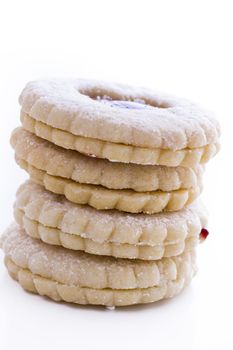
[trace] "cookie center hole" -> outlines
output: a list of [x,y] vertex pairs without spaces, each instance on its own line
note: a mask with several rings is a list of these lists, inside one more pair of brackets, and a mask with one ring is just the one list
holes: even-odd
[[110,98],[108,97],[110,96],[104,96],[102,97],[98,96],[94,99],[97,101],[106,105],[108,105],[112,107],[122,108],[131,109],[137,109],[154,108],[153,106],[146,104],[144,100],[114,100]]
[[165,103],[158,103],[155,101],[149,100],[145,98],[141,97],[137,98],[133,98],[126,95],[124,96],[115,93],[111,93],[96,89],[97,90],[84,91],[80,91],[81,93],[98,102],[109,106],[115,108],[136,109],[143,109],[164,108],[168,108],[169,106]]

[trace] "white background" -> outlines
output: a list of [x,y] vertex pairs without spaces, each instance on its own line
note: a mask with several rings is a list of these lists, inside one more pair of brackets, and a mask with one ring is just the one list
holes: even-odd
[[[66,348],[99,349],[117,349],[121,348],[140,349],[222,349],[233,349],[232,302],[233,292],[232,233],[232,199],[233,89],[233,62],[232,39],[233,27],[231,1],[197,1],[126,1],[58,1],[9,1],[0,1],[0,106],[1,110],[0,147],[0,181],[1,187],[0,228],[2,232],[12,219],[12,206],[16,189],[26,176],[15,164],[8,140],[11,130],[19,124],[19,108],[17,98],[26,81],[48,77],[76,77],[104,79],[151,87],[186,97],[198,102],[216,113],[222,126],[222,149],[218,156],[208,164],[205,176],[205,189],[202,197],[210,212],[210,236],[199,249],[199,272],[192,284],[186,291],[173,300],[151,305],[119,309],[112,311],[101,308],[83,307],[58,304],[24,292],[7,274],[2,262],[0,268],[0,348],[4,350],[23,349],[62,349]],[[1,261],[4,254],[0,253]]]

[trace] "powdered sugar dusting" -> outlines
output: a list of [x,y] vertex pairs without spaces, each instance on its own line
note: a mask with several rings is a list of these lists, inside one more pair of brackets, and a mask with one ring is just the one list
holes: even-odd
[[52,143],[42,139],[22,128],[17,128],[12,134],[11,139],[11,143],[15,151],[16,156],[21,158],[35,167],[45,171],[49,174],[65,178],[69,178],[80,183],[100,185],[112,189],[132,189],[140,192],[161,190],[164,191],[170,191],[182,188],[185,189],[196,187],[202,171],[201,165],[194,169],[182,167],[147,166],[143,165],[135,164],[114,163],[103,159],[94,159],[81,154],[76,151],[67,150],[57,146]]
[[64,212],[72,214],[72,216],[79,216],[91,218],[95,221],[105,224],[112,222],[120,226],[135,227],[153,227],[171,224],[176,225],[182,221],[184,222],[191,221],[198,216],[202,216],[205,211],[202,204],[198,201],[187,207],[177,212],[165,212],[151,215],[141,214],[132,214],[124,212],[121,212],[114,210],[103,211],[103,210],[98,211],[93,208],[69,202],[64,196],[54,194],[46,190],[41,186],[29,181],[21,186],[21,191],[25,191],[31,195],[34,201],[41,199],[49,204],[48,205]]
[[[28,269],[34,274],[56,281],[63,284],[100,289],[107,288],[122,289],[146,288],[161,284],[161,273],[163,273],[163,263],[166,268],[167,277],[171,278],[176,272],[176,264],[181,257],[167,258],[158,261],[147,261],[122,259],[118,259],[111,257],[107,257],[91,255],[78,251],[74,251],[48,245],[38,240],[30,238],[19,225],[12,225],[2,237],[4,254],[20,267]],[[182,254],[182,259],[189,258],[189,253]]]
[[[142,147],[172,149],[177,149],[201,147],[207,144],[216,142],[219,136],[219,126],[212,114],[188,101],[149,90],[140,88],[133,88],[118,84],[81,80],[49,80],[47,81],[35,81],[27,84],[20,97],[20,102],[23,110],[35,119],[48,123],[52,120],[53,127],[61,128],[74,134],[112,142],[128,144]],[[107,104],[100,103],[90,97],[103,96],[108,95],[114,100],[142,100],[156,108],[136,109],[114,108]],[[55,116],[57,112],[63,114],[63,121]]]

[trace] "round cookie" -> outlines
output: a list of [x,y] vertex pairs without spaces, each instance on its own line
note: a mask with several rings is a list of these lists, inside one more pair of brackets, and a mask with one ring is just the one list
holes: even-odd
[[182,209],[194,201],[199,195],[201,191],[201,185],[194,188],[177,190],[165,192],[161,191],[143,192],[138,192],[131,190],[114,190],[108,189],[102,186],[85,184],[81,184],[77,182],[60,177],[48,174],[46,171],[36,168],[21,158],[16,157],[17,164],[22,168],[27,171],[33,181],[43,186],[48,190],[56,194],[64,195],[69,201],[80,204],[87,204],[92,207],[99,210],[107,210],[114,209],[131,213],[144,213],[149,214],[158,213],[162,211],[177,211]]
[[139,192],[162,190],[160,191],[169,191],[196,187],[200,183],[203,172],[203,166],[197,166],[195,169],[182,167],[149,166],[133,164],[127,164],[115,162],[110,162],[107,160],[89,157],[81,154],[75,151],[66,150],[38,137],[22,128],[16,128],[11,135],[11,144],[15,151],[16,156],[26,161],[38,169],[44,170],[50,175],[63,177],[80,183],[100,185],[110,189],[132,189]]
[[33,239],[26,235],[23,229],[16,225],[12,225],[2,237],[2,247],[5,254],[5,263],[9,273],[12,277],[19,281],[23,288],[29,291],[43,295],[57,301],[63,301],[81,304],[90,304],[112,306],[120,306],[153,302],[161,299],[175,296],[190,282],[196,270],[195,261],[195,250],[180,255],[172,258],[164,258],[158,261],[147,262],[138,260],[117,259],[108,257],[100,257],[81,252],[76,252],[58,247],[49,246],[38,240]]
[[[107,162],[112,177],[106,180],[101,162],[107,161],[86,159],[90,167],[84,165],[85,161],[76,168],[78,154],[58,148],[44,141],[21,129],[16,129],[11,138],[11,142],[15,150],[16,160],[18,164],[28,172],[34,181],[45,186],[49,190],[55,193],[64,195],[71,201],[81,204],[88,204],[93,207],[100,210],[107,209],[117,209],[123,211],[134,213],[139,213],[141,212],[150,214],[162,211],[176,211],[191,203],[199,195],[201,188],[201,168],[198,166],[196,172],[191,170],[183,171],[183,178],[182,182],[177,174],[182,172],[176,168],[168,170],[163,167],[159,167],[160,170],[151,172],[158,175],[152,176],[150,169],[147,174],[147,169],[143,166],[134,165],[135,170],[135,174],[131,176],[133,172],[128,171],[126,164],[119,165],[118,176],[113,172],[119,163],[112,166]],[[127,187],[136,187],[142,189],[143,185],[146,181],[148,174],[151,174],[151,183],[144,186],[149,186],[157,188],[169,188],[170,175],[174,174],[174,178],[171,182],[170,188],[180,188],[168,191],[156,190],[140,192]],[[109,186],[121,187],[120,182],[114,178],[122,179],[125,176],[125,184],[122,185],[127,189],[111,189],[101,185],[104,183]],[[145,174],[142,178],[142,182],[135,179],[139,177],[141,171]],[[92,171],[95,165],[96,160],[96,171]],[[184,185],[186,174],[188,179]],[[124,170],[120,177],[119,171]],[[69,152],[66,158],[64,152]],[[76,182],[81,179],[84,183]],[[190,186],[194,184],[194,188]],[[91,183],[97,183],[97,185]]]
[[219,125],[209,112],[188,101],[142,88],[134,88],[118,84],[81,80],[53,80],[35,81],[27,84],[19,99],[22,109],[21,119],[24,127],[40,136],[65,148],[73,149],[86,154],[115,161],[130,163],[175,166],[180,165],[190,167],[206,162],[218,151]]
[[136,215],[123,213],[115,211],[110,212],[102,211],[101,212],[86,206],[82,206],[71,203],[61,196],[55,195],[47,191],[42,187],[31,182],[26,182],[18,190],[14,207],[15,211],[15,219],[25,230],[27,234],[35,238],[40,239],[49,244],[60,245],[73,250],[82,250],[88,253],[99,255],[106,255],[124,258],[151,260],[161,259],[163,257],[175,256],[191,249],[197,244],[201,230],[205,227],[207,223],[205,210],[200,204],[193,205],[183,211],[164,214],[158,214],[150,216],[141,214]]

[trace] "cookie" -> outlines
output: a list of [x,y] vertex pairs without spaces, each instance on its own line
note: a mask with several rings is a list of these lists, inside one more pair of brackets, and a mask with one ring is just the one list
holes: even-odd
[[195,169],[182,167],[169,167],[118,163],[96,158],[88,157],[77,152],[64,149],[40,138],[22,128],[18,128],[13,131],[11,138],[11,143],[15,151],[16,156],[26,161],[38,169],[45,170],[49,175],[58,176],[73,180],[80,183],[100,185],[110,189],[132,189],[139,192],[152,191],[170,191],[195,187],[200,183],[203,172],[203,166],[197,166]]
[[16,225],[12,225],[2,237],[2,247],[5,254],[5,263],[9,273],[14,279],[18,280],[21,286],[28,291],[44,295],[54,300],[70,302],[81,304],[90,304],[112,306],[120,306],[152,302],[166,298],[172,297],[179,293],[191,280],[196,271],[195,258],[195,249],[172,258],[164,258],[158,261],[148,261],[120,259],[90,255],[86,253],[73,251],[58,247],[49,246],[38,240],[33,239],[26,235],[23,229]]
[[75,150],[79,152],[95,158],[102,158],[107,159],[113,162],[130,163],[146,165],[159,165],[171,167],[175,167],[179,166],[186,167],[195,167],[199,164],[207,163],[219,150],[220,146],[218,142],[197,148],[179,150],[175,151],[167,149],[152,149],[108,142],[75,135],[66,131],[52,127],[40,121],[35,120],[21,110],[21,122],[24,128],[40,137],[49,141],[63,148],[68,149]]
[[89,155],[120,162],[143,164],[192,167],[199,163],[207,162],[218,151],[219,125],[212,115],[189,101],[166,95],[143,88],[133,88],[118,84],[81,80],[53,80],[35,81],[27,84],[19,99],[22,109],[21,119],[24,127],[40,136],[65,148],[70,148]]
[[150,260],[154,260],[181,254],[184,250],[188,251],[196,245],[199,239],[199,235],[201,231],[207,225],[206,213],[203,207],[197,204],[191,206],[183,211],[165,214],[158,214],[150,216],[140,214],[136,215],[116,212],[97,211],[91,208],[74,204],[68,201],[62,196],[55,195],[47,191],[42,187],[31,182],[26,182],[18,190],[14,207],[15,217],[16,221],[24,228],[27,234],[35,238],[40,239],[49,244],[60,245],[73,250],[82,250],[92,254],[101,255],[106,255],[124,258]]
[[54,193],[63,195],[72,202],[80,204],[87,204],[92,207],[99,210],[106,210],[115,209],[131,213],[141,213],[151,214],[163,211],[178,211],[194,201],[199,195],[201,191],[201,185],[188,189],[183,189],[165,192],[161,191],[143,192],[138,192],[131,190],[112,190],[102,186],[85,184],[81,184],[72,180],[56,176],[50,175],[45,171],[34,167],[23,159],[16,157],[16,161],[20,167],[27,171],[33,181],[43,186],[48,190]]
[[48,244],[62,246],[68,249],[85,251],[86,253],[98,255],[111,256],[118,258],[149,260],[157,260],[163,257],[171,257],[176,256],[184,252],[184,250],[188,251],[197,245],[198,241],[198,236],[194,236],[187,238],[183,241],[171,242],[161,245],[150,246],[146,245],[134,245],[114,243],[108,242],[104,243],[100,243],[93,240],[76,235],[72,235],[63,231],[42,225],[40,222],[31,219],[26,216],[23,210],[15,209],[14,213],[16,221],[19,224],[24,228],[26,233],[31,237],[39,239]]

